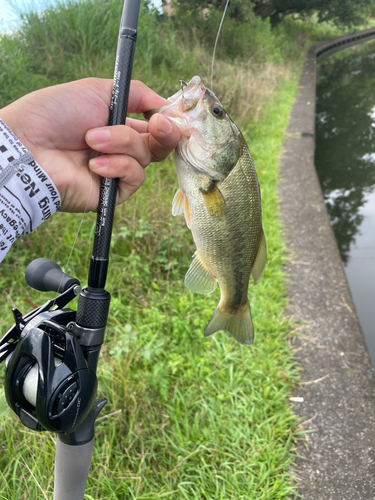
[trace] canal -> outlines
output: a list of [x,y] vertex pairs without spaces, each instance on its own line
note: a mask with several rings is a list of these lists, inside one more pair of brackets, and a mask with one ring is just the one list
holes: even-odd
[[317,78],[316,123],[316,139],[315,164],[328,211],[357,312],[370,354],[373,365],[375,366],[375,42],[370,42],[353,48],[344,50],[319,62]]

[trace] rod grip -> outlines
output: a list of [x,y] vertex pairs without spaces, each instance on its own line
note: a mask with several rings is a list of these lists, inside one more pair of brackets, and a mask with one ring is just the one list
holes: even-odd
[[55,472],[54,493],[53,500],[83,500],[86,483],[90,467],[93,452],[94,442],[94,438],[85,445],[73,446],[63,443],[59,437],[56,444],[55,461]]

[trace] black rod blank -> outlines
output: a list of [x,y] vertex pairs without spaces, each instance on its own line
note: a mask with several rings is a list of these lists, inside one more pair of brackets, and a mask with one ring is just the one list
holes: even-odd
[[[108,125],[112,126],[125,123],[127,111],[131,77],[137,33],[137,26],[140,7],[140,0],[125,0],[120,26],[115,65],[113,85]],[[103,178],[101,182],[100,197],[98,208],[94,242],[88,278],[89,289],[104,289],[107,274],[109,254],[116,200],[118,179],[111,179]]]
[[[103,178],[101,182],[100,196],[98,208],[93,248],[88,277],[88,287],[81,291],[78,302],[76,319],[76,323],[79,327],[88,328],[92,330],[104,328],[106,325],[110,302],[110,294],[104,289],[107,276],[110,246],[117,193],[117,179]],[[124,124],[126,117],[137,31],[137,25],[140,7],[140,0],[125,0],[120,26],[116,56],[113,85],[109,116],[109,126]]]

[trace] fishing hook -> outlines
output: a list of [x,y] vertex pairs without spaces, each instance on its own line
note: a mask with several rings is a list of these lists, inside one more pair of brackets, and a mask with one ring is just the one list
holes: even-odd
[[181,86],[182,96],[184,99],[184,87],[188,85],[187,84],[184,80],[179,80]]

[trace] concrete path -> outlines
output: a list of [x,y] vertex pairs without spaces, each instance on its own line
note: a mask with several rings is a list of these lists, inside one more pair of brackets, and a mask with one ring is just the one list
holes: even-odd
[[316,58],[375,36],[375,29],[360,32],[361,39],[353,39],[353,35],[346,35],[314,47],[309,52],[302,73],[298,95],[292,110],[280,166],[279,200],[285,236],[291,250],[290,261],[286,269],[289,279],[290,312],[298,326],[295,356],[302,367],[303,386],[297,390],[295,396],[303,397],[304,402],[294,403],[294,412],[301,417],[303,429],[311,431],[300,445],[297,475],[300,482],[299,493],[304,500],[375,500],[375,378],[328,216],[314,166]]

